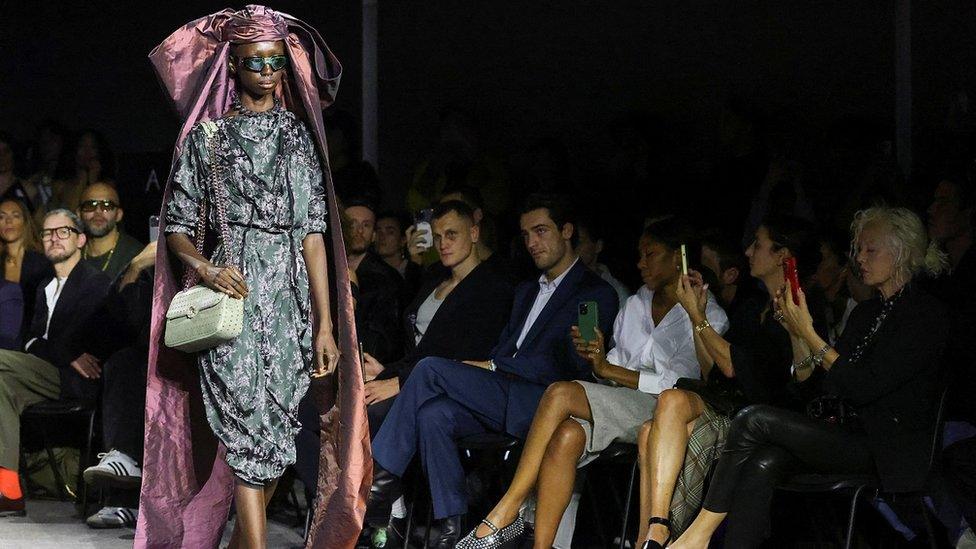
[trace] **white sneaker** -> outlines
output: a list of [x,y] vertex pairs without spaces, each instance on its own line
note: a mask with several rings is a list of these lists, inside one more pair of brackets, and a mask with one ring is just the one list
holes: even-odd
[[100,459],[99,465],[88,467],[83,474],[85,482],[89,484],[102,483],[124,486],[138,486],[141,482],[141,469],[132,458],[125,454],[114,449],[106,453],[97,454]]
[[103,507],[101,510],[86,519],[86,523],[89,527],[98,529],[111,528],[132,527],[136,524],[137,509],[120,507]]

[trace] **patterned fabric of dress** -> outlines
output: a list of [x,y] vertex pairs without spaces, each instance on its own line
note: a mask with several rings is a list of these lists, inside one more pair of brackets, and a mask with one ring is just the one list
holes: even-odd
[[[237,265],[244,274],[249,292],[244,304],[244,325],[240,337],[198,355],[206,415],[212,430],[227,449],[226,462],[240,479],[253,484],[263,484],[278,477],[295,459],[294,439],[299,429],[297,408],[308,387],[312,367],[311,314],[308,279],[302,252],[302,241],[308,233],[323,233],[326,228],[326,209],[321,167],[307,128],[290,112],[277,106],[263,113],[247,112],[217,121],[219,145],[217,154],[222,182],[226,189],[226,213],[230,231],[230,243],[218,244],[210,256],[213,263]],[[177,164],[171,199],[166,208],[166,233],[185,233],[193,239],[204,191],[207,195],[207,235],[218,235],[214,191],[208,185],[211,161],[203,128],[198,124],[190,133]]]

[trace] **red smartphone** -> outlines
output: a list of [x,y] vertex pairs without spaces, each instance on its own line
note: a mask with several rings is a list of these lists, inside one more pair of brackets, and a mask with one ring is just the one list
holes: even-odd
[[789,257],[784,260],[783,267],[785,281],[789,284],[792,291],[793,301],[795,305],[799,305],[799,295],[800,285],[798,276],[796,259],[793,257]]

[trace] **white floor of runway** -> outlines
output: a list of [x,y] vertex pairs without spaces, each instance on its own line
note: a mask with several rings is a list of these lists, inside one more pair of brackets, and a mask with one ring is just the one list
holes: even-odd
[[[134,529],[129,528],[96,530],[88,527],[81,518],[77,516],[73,504],[68,502],[33,500],[27,502],[27,516],[0,518],[0,549],[115,549],[132,548]],[[301,527],[295,528],[271,520],[269,524],[269,540],[268,547],[286,549],[302,547],[303,543]],[[225,530],[224,543],[227,543],[233,525],[232,521]]]

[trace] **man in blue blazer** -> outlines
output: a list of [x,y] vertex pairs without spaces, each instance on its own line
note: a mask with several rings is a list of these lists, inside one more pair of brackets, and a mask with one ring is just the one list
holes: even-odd
[[373,442],[373,456],[376,464],[367,518],[375,526],[385,525],[391,502],[400,495],[399,480],[418,451],[428,477],[439,535],[432,547],[454,547],[461,534],[461,519],[467,509],[465,480],[456,440],[484,432],[503,432],[519,438],[525,438],[539,402],[549,383],[591,377],[591,369],[573,349],[569,328],[577,323],[579,303],[589,301],[598,303],[599,327],[605,333],[611,333],[619,302],[613,288],[581,263],[576,253],[577,236],[571,207],[567,197],[555,195],[533,195],[527,200],[520,217],[521,232],[528,252],[542,273],[540,279],[526,282],[517,287],[511,317],[488,361],[459,361],[428,357],[417,364]]

